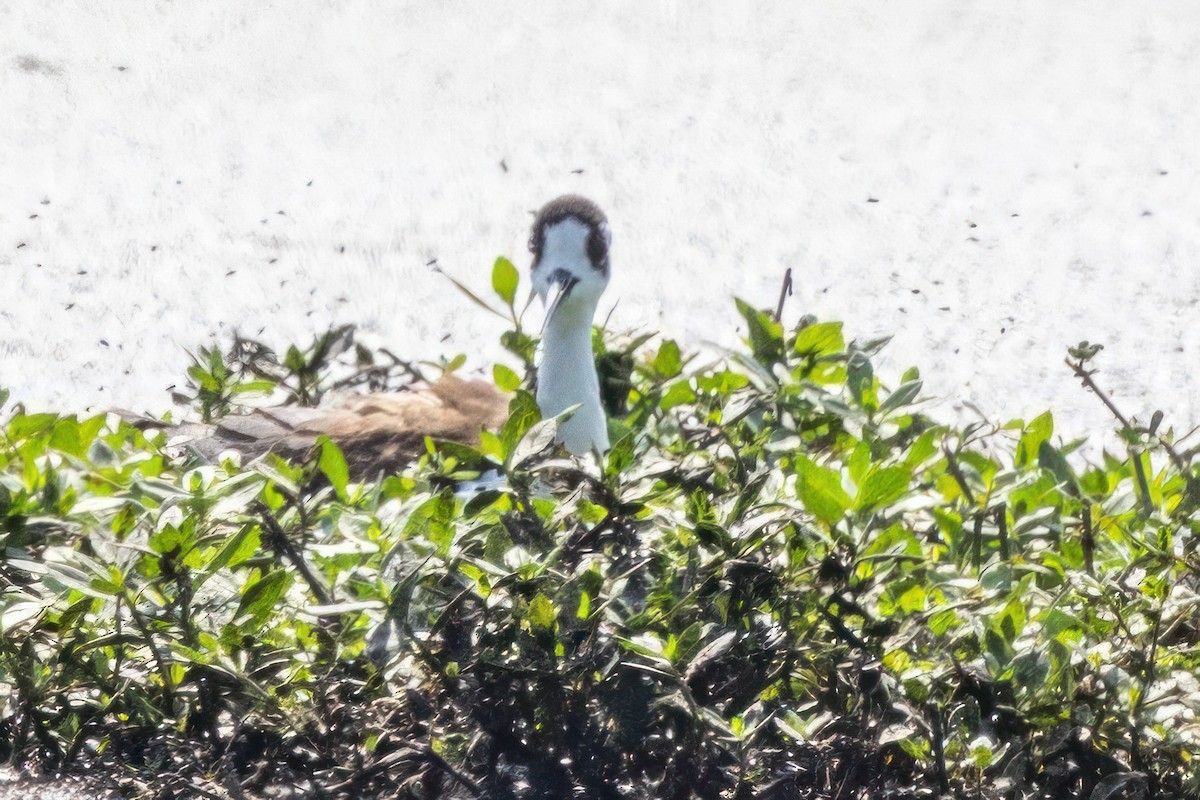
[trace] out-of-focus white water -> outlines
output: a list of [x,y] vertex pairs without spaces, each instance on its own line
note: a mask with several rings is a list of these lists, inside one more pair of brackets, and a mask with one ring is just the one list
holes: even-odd
[[956,2],[799,4],[488,3],[93,3],[81,1],[0,6],[0,382],[32,408],[168,407],[167,386],[183,379],[188,350],[237,329],[278,343],[303,341],[332,323],[354,322],[400,353],[421,358],[466,351],[478,367],[498,358],[500,322],[481,313],[428,268],[430,260],[486,293],[492,260],[503,253],[524,264],[529,211],[564,190],[589,194],[609,211],[614,237],[613,328],[657,329],[688,344],[734,345],[740,330],[731,296],[773,307],[785,267],[798,277],[787,315],[845,319],[849,335],[895,334],[882,370],[890,380],[915,363],[948,412],[965,400],[999,419],[1055,409],[1060,434],[1107,431],[1108,413],[1076,385],[1062,361],[1066,346],[1084,338],[1104,343],[1100,378],[1128,412],[1146,418],[1159,407],[1179,429],[1199,422],[1200,224],[1196,146],[1200,138],[1200,13],[1186,0],[1154,4],[1029,1],[987,5]]

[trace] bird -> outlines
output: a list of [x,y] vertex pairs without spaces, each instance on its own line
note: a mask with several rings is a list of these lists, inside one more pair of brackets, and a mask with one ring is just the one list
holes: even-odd
[[[339,445],[352,475],[361,480],[400,469],[423,454],[425,437],[478,445],[481,429],[499,429],[507,419],[509,397],[492,383],[447,374],[436,380],[418,382],[405,391],[342,396],[326,407],[279,406],[226,417],[211,426],[194,423],[177,426],[172,442],[212,462],[231,449],[250,459],[272,453],[294,460],[303,459],[323,434]],[[555,438],[571,455],[604,454],[610,446],[591,342],[593,319],[610,277],[608,220],[598,205],[582,196],[567,194],[549,201],[536,213],[530,234],[532,296],[539,296],[545,307],[541,349],[535,375],[535,398],[543,419],[561,416]]]
[[558,426],[557,438],[571,454],[604,453],[609,449],[607,426],[592,349],[592,324],[601,297],[607,287],[610,273],[609,255],[611,236],[606,216],[594,202],[577,195],[564,195],[544,205],[535,219],[529,243],[533,258],[531,273],[533,288],[545,305],[541,359],[536,372],[536,400],[543,418],[554,417],[575,408]]

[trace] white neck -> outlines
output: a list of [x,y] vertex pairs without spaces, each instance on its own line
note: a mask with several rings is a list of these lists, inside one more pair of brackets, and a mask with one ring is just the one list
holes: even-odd
[[599,298],[587,302],[582,298],[570,298],[573,302],[562,303],[548,322],[544,333],[542,359],[538,369],[537,401],[543,417],[554,416],[575,405],[580,407],[559,426],[558,438],[572,454],[580,455],[596,450],[604,453],[609,446],[605,416],[600,401],[599,387],[591,344],[591,324]]

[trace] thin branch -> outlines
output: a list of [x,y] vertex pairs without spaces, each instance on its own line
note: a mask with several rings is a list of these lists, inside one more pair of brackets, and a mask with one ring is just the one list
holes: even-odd
[[320,604],[329,606],[334,600],[324,585],[297,551],[292,543],[268,509],[261,501],[256,501],[251,505],[267,530],[272,548],[294,566],[308,585],[311,592]]
[[1094,575],[1094,560],[1095,540],[1090,503],[1084,501],[1082,512],[1083,534],[1081,544],[1085,561],[1085,566],[1086,570],[1089,575]]
[[780,323],[786,298],[792,295],[793,291],[792,269],[788,267],[785,272],[778,302],[774,317],[776,322]]
[[[1200,483],[1190,471],[1190,462],[1177,451],[1173,444],[1157,433],[1158,423],[1161,419],[1160,412],[1156,412],[1155,419],[1151,427],[1147,431],[1167,454],[1184,479],[1188,492],[1194,500],[1200,501]],[[1072,362],[1069,358],[1064,360],[1085,388],[1093,391],[1125,429],[1135,430],[1130,420],[1124,416],[1109,397],[1097,384],[1092,376],[1094,371],[1090,371],[1084,368],[1082,362]],[[1136,458],[1135,465],[1141,483],[1146,492],[1146,503],[1149,504],[1148,487],[1145,486],[1145,477],[1139,462]]]
[[1007,510],[1005,506],[999,505],[994,510],[994,521],[997,527],[998,540],[1001,558],[1007,562],[1010,555],[1007,522]]
[[1073,362],[1068,358],[1063,360],[1069,366],[1085,387],[1095,393],[1102,402],[1118,420],[1124,428],[1132,429],[1132,425],[1101,388],[1097,384],[1092,377],[1093,371],[1086,370],[1080,362]]
[[935,774],[941,794],[946,796],[950,790],[944,748],[944,735],[940,709],[935,702],[927,702],[925,706],[926,716],[930,725],[930,739],[933,751],[935,770]]
[[975,506],[976,500],[959,466],[954,453],[947,445],[943,445],[943,451],[947,461],[948,469],[956,481],[967,500],[969,505]]
[[982,560],[982,540],[983,536],[982,532],[984,517],[983,511],[976,511],[974,517],[973,537],[972,548],[972,558],[974,569],[978,572],[981,566]]
[[1150,491],[1147,478],[1141,460],[1142,451],[1134,452],[1131,451],[1131,458],[1139,487],[1142,500],[1143,511],[1146,516],[1150,516],[1154,510],[1154,506],[1150,495]]

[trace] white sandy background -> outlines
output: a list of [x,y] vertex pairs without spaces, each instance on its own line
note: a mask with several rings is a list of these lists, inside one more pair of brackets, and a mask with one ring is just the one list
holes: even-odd
[[656,328],[690,345],[733,345],[740,331],[731,295],[773,307],[784,268],[794,268],[798,288],[786,315],[845,319],[849,335],[896,334],[883,368],[885,380],[916,363],[948,415],[964,399],[999,419],[1055,409],[1060,434],[1108,431],[1108,412],[1078,387],[1062,362],[1066,346],[1084,338],[1104,343],[1101,379],[1127,410],[1144,418],[1160,407],[1178,430],[1199,422],[1200,294],[1200,7],[1190,2],[1037,2],[643,3],[81,2],[0,1],[0,382],[31,408],[164,410],[188,363],[185,351],[237,329],[278,344],[306,341],[332,323],[352,322],[413,358],[467,352],[477,368],[498,357],[499,322],[479,312],[425,266],[430,261],[486,292],[493,258],[505,253],[524,266],[529,211],[564,190],[589,194],[608,210],[614,234],[613,328]]

